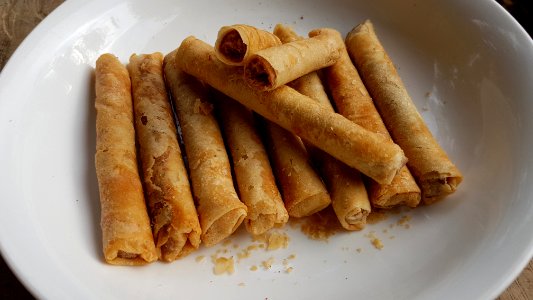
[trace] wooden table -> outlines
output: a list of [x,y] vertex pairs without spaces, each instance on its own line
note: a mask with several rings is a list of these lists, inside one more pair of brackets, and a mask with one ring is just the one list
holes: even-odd
[[[1,70],[13,52],[29,32],[54,9],[64,1],[60,0],[25,0],[21,1],[11,0],[0,0],[0,70]],[[533,259],[522,273],[513,283],[498,299],[503,300],[520,300],[533,299]],[[0,298],[5,299],[26,299],[32,297],[9,269],[0,256]],[[505,0],[503,4],[508,8],[512,6],[513,1]],[[531,22],[527,20],[524,22]]]

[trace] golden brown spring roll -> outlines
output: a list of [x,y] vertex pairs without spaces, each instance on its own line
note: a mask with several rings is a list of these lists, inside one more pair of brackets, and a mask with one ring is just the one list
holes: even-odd
[[422,198],[426,204],[432,203],[455,191],[462,180],[462,175],[432,135],[408,94],[392,62],[379,41],[374,31],[372,23],[368,20],[357,26],[347,35],[346,40],[347,49],[376,105],[383,120],[395,142],[400,145],[409,159],[408,166],[419,185],[422,191]]
[[132,83],[132,87],[136,132],[139,146],[145,191],[150,210],[153,234],[160,259],[166,261],[171,261],[188,254],[199,247],[201,230],[196,209],[193,201],[188,178],[177,139],[177,134],[163,77],[163,55],[158,53],[139,55],[131,55],[128,67]]
[[172,95],[182,134],[188,162],[193,195],[198,205],[199,218],[202,231],[201,240],[207,246],[211,246],[221,241],[233,233],[243,221],[247,214],[247,208],[239,199],[234,187],[229,160],[218,124],[213,114],[213,107],[208,97],[206,88],[198,81],[191,76],[184,73],[176,67],[176,62],[182,58],[175,51],[165,56],[164,69],[166,82]]
[[[359,230],[363,229],[366,223],[366,218],[371,211],[371,207],[366,189],[358,171],[349,167],[327,154],[315,148],[311,145],[305,145],[313,160],[317,162],[321,171],[331,198],[333,208],[342,226],[348,230]],[[332,113],[334,111],[320,79],[316,72],[311,72],[289,83],[289,85],[298,91],[328,108]],[[278,24],[274,29],[274,33],[284,43],[292,42],[301,38],[289,27]]]
[[[324,69],[325,78],[333,99],[340,114],[359,125],[371,131],[381,134],[390,139],[390,136],[381,118],[356,69],[352,63],[345,47],[343,47],[339,60],[333,65]],[[416,207],[420,201],[420,190],[408,169],[404,166],[394,178],[391,184],[380,184],[370,179],[369,186],[370,199],[374,207],[387,208],[399,205],[406,205],[412,207]],[[331,32],[339,41],[343,41],[339,32]],[[309,35],[322,34],[315,31]]]
[[95,101],[96,115],[96,145],[95,164],[99,186],[101,209],[101,223],[104,258],[109,264],[124,265],[142,265],[156,260],[157,256],[138,170],[136,153],[130,78],[126,69],[115,56],[108,54],[102,54],[96,62],[95,79],[96,97]]
[[216,59],[213,48],[207,44],[193,37],[187,37],[177,50],[180,58],[176,62],[182,70],[204,81],[210,85],[271,121],[299,136],[345,163],[381,183],[389,183],[397,172],[405,163],[406,159],[400,147],[381,135],[366,130],[342,116],[331,111],[289,87],[283,86],[272,91],[261,92],[248,86],[244,81],[242,75],[242,68],[228,66]]
[[244,221],[247,230],[254,235],[262,234],[275,226],[284,225],[288,220],[289,216],[285,208],[270,165],[268,155],[254,124],[252,112],[240,104],[218,92],[214,94],[217,99],[216,106],[220,112],[221,121],[224,134],[233,162],[233,167],[240,196],[248,209],[248,214]]
[[247,25],[237,24],[230,26],[224,26],[219,30],[217,39],[215,45],[216,55],[221,61],[229,65],[235,65],[240,66],[244,65],[253,54],[260,50],[282,44],[276,36],[269,32]]
[[[340,44],[335,40],[331,39],[329,34],[319,35],[306,39],[299,40],[261,50],[252,55],[246,64],[244,74],[246,82],[252,87],[261,91],[271,90],[283,85],[313,71],[332,65],[339,58],[339,50],[344,43]],[[330,29],[322,29],[325,33]]]
[[266,134],[276,176],[280,185],[286,209],[291,217],[303,217],[308,216],[325,208],[331,203],[331,199],[327,190],[320,177],[313,168],[308,158],[308,155],[301,141],[298,137],[274,123],[265,121]]

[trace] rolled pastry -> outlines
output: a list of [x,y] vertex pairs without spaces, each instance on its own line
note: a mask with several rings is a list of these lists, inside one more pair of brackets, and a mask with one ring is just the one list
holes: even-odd
[[244,65],[253,54],[260,50],[282,44],[277,37],[271,33],[248,25],[238,24],[237,25],[225,26],[219,30],[217,39],[215,44],[216,54],[219,59],[226,64],[240,66]]
[[[318,164],[323,177],[326,183],[331,199],[332,206],[339,221],[344,228],[348,230],[362,230],[366,224],[366,219],[371,210],[371,207],[366,189],[359,172],[356,170],[348,167],[334,158],[311,145],[306,145],[307,150],[309,151],[312,158]],[[311,72],[289,83],[289,85],[301,93],[316,101],[334,113],[334,110],[317,73]],[[292,42],[301,38],[289,27],[278,24],[274,29],[274,33],[284,43]]]
[[95,72],[96,144],[95,164],[99,186],[101,209],[101,224],[103,244],[103,251],[106,262],[118,265],[142,265],[156,260],[157,256],[139,175],[136,154],[130,79],[126,68],[112,54],[103,54],[97,59]]
[[181,71],[176,65],[177,61],[183,59],[174,51],[166,56],[164,62],[164,69],[166,82],[172,95],[174,104],[181,129],[187,156],[193,195],[198,205],[199,218],[202,231],[201,240],[207,246],[211,246],[221,241],[233,233],[243,221],[247,214],[247,208],[239,199],[234,187],[229,160],[218,124],[213,114],[213,106],[208,97],[206,88],[197,80]]
[[[368,130],[381,134],[389,139],[391,139],[389,134],[381,118],[356,69],[352,63],[345,47],[343,47],[339,60],[333,65],[324,69],[324,73],[327,84],[338,111],[343,116]],[[408,169],[404,166],[400,170],[391,183],[392,184],[380,184],[370,179],[369,186],[370,200],[375,207],[384,208],[388,208],[399,205],[406,205],[412,207],[416,207],[420,201],[420,190]],[[332,33],[341,42],[343,40],[339,32]],[[318,32],[313,32],[310,34],[321,34]]]
[[291,217],[302,217],[311,215],[325,208],[331,203],[331,199],[327,190],[319,175],[313,168],[308,158],[308,155],[301,141],[298,137],[274,123],[265,121],[266,134],[276,176],[280,185],[286,209]]
[[275,226],[283,226],[288,220],[289,216],[286,210],[276,183],[266,150],[256,129],[253,118],[252,112],[237,102],[220,93],[215,92],[216,106],[219,110],[224,136],[232,158],[234,171],[240,197],[247,207],[248,213],[244,221],[247,230],[254,235],[262,234]]
[[378,109],[383,120],[395,142],[401,146],[409,160],[407,165],[421,188],[423,203],[430,204],[455,191],[463,178],[460,172],[448,157],[429,130],[407,92],[392,62],[375,34],[372,23],[368,20],[353,29],[346,37],[346,43],[348,51]]
[[405,163],[406,159],[400,147],[381,135],[370,132],[355,124],[342,116],[331,111],[289,87],[283,86],[272,91],[262,92],[250,87],[243,81],[242,68],[228,66],[216,59],[213,48],[207,44],[193,37],[187,37],[177,50],[180,59],[176,62],[181,69],[205,82],[266,118],[297,135],[350,166],[359,170],[364,174],[382,183],[389,183],[397,172]]
[[128,65],[132,86],[136,133],[139,146],[145,191],[150,210],[153,234],[160,259],[166,261],[172,261],[189,253],[199,247],[201,230],[196,209],[193,201],[188,178],[177,139],[177,134],[170,104],[165,87],[163,76],[163,55],[158,53],[139,55],[132,54]]
[[[261,91],[271,90],[283,85],[313,71],[329,66],[336,62],[339,56],[339,51],[343,43],[339,44],[336,40],[330,38],[330,35],[318,35],[307,39],[297,40],[285,44],[264,49],[259,51],[252,55],[246,64],[244,74],[247,83],[252,87]],[[331,29],[322,29],[323,33]]]

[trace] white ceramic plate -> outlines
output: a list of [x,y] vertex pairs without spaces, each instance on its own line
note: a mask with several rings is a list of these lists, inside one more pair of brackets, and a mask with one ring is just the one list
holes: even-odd
[[[0,80],[0,126],[2,170],[0,174],[0,238],[2,255],[27,287],[38,297],[55,299],[214,298],[243,299],[345,299],[349,298],[444,299],[484,299],[496,297],[519,273],[533,254],[533,138],[533,42],[513,19],[493,1],[386,1],[298,1],[294,0],[162,1],[80,1],[66,2],[44,20],[23,43],[3,70]],[[336,28],[344,34],[367,17],[373,20],[380,38],[392,57],[413,99],[439,141],[463,172],[465,179],[458,192],[439,204],[403,213],[411,216],[410,229],[393,225],[401,215],[392,217],[361,232],[334,235],[328,243],[309,240],[296,229],[286,228],[291,238],[288,248],[276,251],[257,251],[237,264],[234,275],[213,276],[209,255],[222,248],[204,249],[172,264],[157,263],[144,267],[119,267],[106,265],[102,260],[99,221],[99,202],[93,157],[95,140],[92,72],[96,57],[105,52],[113,52],[126,62],[131,53],[168,52],[177,47],[183,38],[192,34],[212,43],[221,25],[246,23],[269,29],[279,22],[291,24],[301,35],[313,28],[327,26]],[[227,247],[233,255],[251,242],[244,232]],[[372,230],[385,247],[376,251],[365,236]],[[270,258],[274,258],[272,269],[251,271],[250,267]],[[281,262],[291,254],[296,254],[287,267]],[[194,260],[199,254],[208,257],[200,262]],[[284,272],[288,266],[294,267],[291,273]],[[241,248],[232,249],[233,242]]]

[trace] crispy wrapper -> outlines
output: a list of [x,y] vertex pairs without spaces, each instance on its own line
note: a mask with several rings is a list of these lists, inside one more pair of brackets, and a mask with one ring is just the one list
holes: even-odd
[[420,186],[424,203],[429,204],[434,202],[455,191],[463,178],[459,170],[450,160],[445,152],[440,146],[429,130],[407,92],[392,62],[375,34],[372,23],[368,20],[353,29],[347,36],[345,41],[348,51],[377,107],[382,118],[394,141],[400,145],[409,159],[408,166]]
[[199,247],[201,230],[196,209],[193,200],[187,173],[185,168],[177,138],[177,134],[170,104],[165,87],[163,76],[163,55],[158,53],[139,55],[131,55],[128,67],[132,83],[136,133],[139,146],[145,192],[149,206],[152,223],[153,235],[160,259],[166,261],[172,261],[189,253]]
[[364,174],[382,183],[389,183],[397,172],[405,163],[406,159],[400,147],[381,135],[366,130],[342,116],[333,112],[291,88],[286,85],[272,91],[262,92],[248,86],[242,76],[242,68],[228,66],[217,59],[211,46],[193,37],[188,37],[182,43],[177,51],[180,58],[177,63],[182,70],[200,79],[266,118],[297,135],[350,166],[359,170]]
[[[343,44],[339,44],[337,40],[331,39],[329,34],[315,36],[307,39],[297,40],[284,44],[264,49],[259,51],[252,55],[245,66],[244,76],[246,81],[250,86],[262,91],[271,90],[281,86],[306,74],[331,65],[336,62],[339,56],[339,51]],[[331,29],[322,29],[323,33]]]
[[265,123],[266,133],[275,173],[281,188],[286,209],[291,217],[303,217],[308,216],[325,208],[331,203],[331,199],[327,190],[319,175],[313,168],[308,158],[308,155],[301,141],[298,137],[274,123],[266,121]]
[[[339,113],[359,125],[371,131],[381,134],[387,138],[391,139],[386,127],[382,120],[355,67],[352,63],[345,47],[343,47],[339,60],[333,65],[324,69],[325,78],[331,94]],[[411,207],[415,207],[419,204],[421,197],[421,192],[414,179],[408,169],[404,165],[400,170],[391,183],[392,184],[380,184],[373,180],[370,180],[369,185],[370,200],[375,207],[388,208],[399,205],[406,205]],[[332,33],[341,42],[343,40],[339,32]],[[321,34],[318,32],[313,32],[310,34]]]
[[221,61],[229,65],[241,66],[245,65],[251,56],[260,50],[282,44],[276,36],[271,33],[252,26],[240,24],[229,26],[224,26],[219,30],[217,39],[215,45],[216,55]]
[[[366,218],[371,211],[371,207],[366,189],[358,171],[347,166],[334,158],[311,145],[307,144],[306,147],[312,158],[318,165],[325,181],[331,198],[333,208],[338,219],[342,226],[348,230],[362,230],[366,224]],[[334,110],[326,93],[317,72],[311,72],[289,83],[289,85],[298,91],[323,105],[333,112]],[[289,27],[278,24],[274,29],[274,34],[278,36],[283,43],[291,42],[301,38]]]
[[216,106],[220,112],[221,121],[224,134],[233,162],[233,166],[240,197],[248,209],[248,214],[244,221],[247,230],[254,235],[262,234],[275,226],[283,226],[288,220],[289,216],[285,207],[276,183],[266,150],[256,129],[252,112],[245,107],[224,95],[218,92],[214,94],[217,99]]
[[142,265],[156,260],[157,256],[139,175],[136,154],[130,79],[126,68],[112,54],[104,54],[96,61],[95,80],[96,98],[95,102],[96,114],[96,148],[95,163],[99,186],[101,209],[101,223],[104,258],[109,264],[124,265]]
[[213,106],[208,98],[207,89],[201,83],[191,76],[184,73],[176,66],[176,62],[182,58],[175,51],[165,56],[164,71],[167,85],[171,91],[183,138],[189,167],[190,177],[194,197],[198,205],[199,218],[202,231],[201,240],[207,246],[211,246],[221,241],[233,233],[243,221],[247,214],[247,208],[239,199],[235,190],[231,173],[231,169],[219,126],[213,114]]

